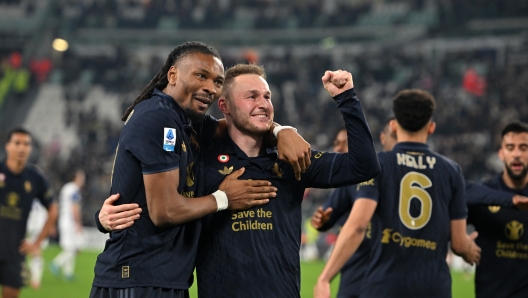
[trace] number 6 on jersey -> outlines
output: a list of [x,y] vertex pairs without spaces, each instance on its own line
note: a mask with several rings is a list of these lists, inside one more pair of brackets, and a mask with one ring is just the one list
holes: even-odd
[[[430,219],[432,211],[432,200],[430,194],[424,189],[426,189],[432,186],[431,180],[424,174],[412,171],[408,173],[402,178],[400,186],[399,215],[402,222],[407,228],[414,230],[421,229],[427,224]],[[413,217],[410,212],[411,204],[413,197],[421,201],[421,208],[420,213],[417,217]]]

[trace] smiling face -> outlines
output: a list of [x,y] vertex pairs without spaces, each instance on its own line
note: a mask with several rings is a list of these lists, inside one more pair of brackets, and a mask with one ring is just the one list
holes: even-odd
[[271,93],[268,84],[264,78],[255,74],[243,74],[235,78],[227,95],[228,99],[221,97],[219,104],[222,111],[230,122],[240,131],[253,136],[261,136],[269,130],[273,121],[274,113],[274,109],[271,100]]
[[502,140],[501,148],[499,151],[499,157],[504,163],[506,172],[511,179],[515,181],[521,181],[525,179],[528,173],[528,133],[524,132],[518,133],[514,132],[510,132],[505,134]]
[[167,76],[168,80],[168,84],[164,92],[174,98],[190,119],[194,121],[200,121],[204,116],[208,109],[214,101],[218,99],[221,93],[224,80],[224,74],[223,65],[220,59],[212,55],[200,53],[192,53],[183,57],[173,66],[169,70]]

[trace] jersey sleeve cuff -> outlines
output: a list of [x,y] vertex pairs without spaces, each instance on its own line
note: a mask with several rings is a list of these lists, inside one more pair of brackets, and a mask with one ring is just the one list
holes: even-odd
[[97,228],[100,232],[105,234],[109,233],[102,225],[99,219],[100,210],[98,210],[95,214],[95,221]]
[[170,164],[156,165],[148,166],[142,165],[142,173],[145,174],[152,174],[170,171],[179,168],[179,163],[174,163]]
[[467,213],[462,214],[460,213],[458,214],[456,214],[450,215],[450,220],[456,220],[467,219],[468,215]]
[[346,100],[359,101],[358,99],[354,88],[351,88],[333,97],[336,102],[338,102],[338,103]]

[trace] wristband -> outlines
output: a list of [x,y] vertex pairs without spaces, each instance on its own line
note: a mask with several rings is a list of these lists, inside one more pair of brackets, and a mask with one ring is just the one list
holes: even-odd
[[220,211],[227,209],[228,205],[228,200],[227,196],[225,192],[221,190],[218,190],[211,194],[215,197],[217,205],[217,212]]
[[291,126],[277,126],[273,129],[273,133],[276,138],[277,138],[278,133],[282,130],[285,129],[292,129],[296,131],[297,131],[297,129]]

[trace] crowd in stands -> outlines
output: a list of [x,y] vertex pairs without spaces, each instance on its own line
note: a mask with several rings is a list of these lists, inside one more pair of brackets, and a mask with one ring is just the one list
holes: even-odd
[[[390,46],[366,50],[358,54],[351,54],[320,51],[312,54],[301,53],[293,48],[285,47],[282,52],[261,50],[244,52],[221,49],[225,67],[248,60],[266,67],[274,104],[276,122],[296,126],[314,148],[327,149],[334,133],[343,123],[333,101],[329,99],[320,82],[324,70],[338,68],[350,70],[354,77],[354,82],[375,139],[384,122],[391,114],[391,98],[400,90],[406,88],[420,88],[431,92],[437,99],[437,112],[435,118],[437,129],[430,142],[434,149],[460,163],[468,180],[479,180],[495,173],[497,164],[495,153],[498,147],[498,134],[506,122],[516,119],[528,122],[528,85],[528,43],[518,48],[506,48],[502,62],[498,61],[498,51],[491,49],[480,49],[449,53],[434,58]],[[42,147],[40,161],[58,189],[72,165],[83,168],[88,177],[85,197],[89,206],[85,221],[90,222],[92,212],[108,194],[112,162],[121,126],[119,119],[112,121],[101,117],[96,110],[79,108],[92,88],[102,87],[106,95],[120,97],[121,113],[131,104],[142,88],[156,74],[163,62],[163,52],[140,59],[138,53],[116,46],[112,54],[81,56],[73,50],[66,52],[61,63],[56,64],[47,79],[49,83],[62,85],[66,102],[66,126],[76,128],[80,145],[70,153],[68,159],[62,158],[60,132],[54,141]],[[212,107],[213,116],[221,117],[217,109]],[[4,71],[2,79],[9,73]],[[34,82],[38,82],[33,71]]]
[[[260,50],[240,53],[222,49],[224,66],[228,67],[236,63],[249,61],[264,65],[267,71],[275,109],[275,118],[277,122],[295,126],[315,148],[327,150],[334,133],[343,123],[337,109],[322,87],[320,79],[325,70],[338,68],[350,70],[375,140],[386,119],[391,116],[391,98],[400,90],[406,88],[418,88],[430,91],[437,99],[436,132],[429,142],[434,149],[460,163],[467,179],[476,180],[495,174],[497,162],[494,154],[498,147],[498,134],[506,122],[516,119],[528,122],[528,88],[525,83],[528,78],[528,44],[519,48],[506,50],[504,65],[499,64],[497,51],[490,49],[481,49],[450,53],[433,58],[413,52],[409,53],[398,47],[381,47],[376,50],[366,50],[358,54],[345,54],[337,55],[323,51],[312,54],[301,54],[293,48],[284,48],[283,52]],[[67,160],[61,159],[55,147],[60,147],[60,137],[45,149],[46,171],[62,182],[61,175],[73,164],[86,170],[88,181],[85,198],[92,206],[85,221],[91,221],[92,212],[108,194],[112,162],[122,123],[99,117],[95,109],[85,110],[78,108],[90,90],[96,86],[102,87],[109,96],[114,95],[120,98],[122,113],[163,64],[160,53],[141,59],[137,53],[117,47],[112,55],[82,57],[72,51],[65,55],[61,64],[57,65],[50,76],[50,80],[56,79],[62,85],[67,105],[67,126],[76,127],[81,144],[69,156]],[[221,117],[216,108],[212,108],[213,115]]]
[[57,16],[67,21],[75,27],[157,28],[205,29],[236,28],[259,29],[331,27],[359,25],[419,24],[436,25],[443,28],[463,24],[474,18],[498,18],[524,16],[523,8],[528,9],[526,2],[521,0],[499,1],[492,2],[483,0],[462,1],[444,0],[383,1],[361,0],[297,0],[293,1],[279,0],[163,0],[132,0],[114,1],[94,0],[90,1],[78,0],[61,0],[56,12]]
[[[345,69],[351,72],[375,140],[386,119],[391,116],[391,98],[402,88],[420,88],[430,92],[437,98],[436,133],[429,141],[433,149],[460,163],[467,179],[476,181],[496,173],[497,163],[498,134],[506,122],[513,120],[528,121],[528,43],[521,46],[486,47],[436,51],[420,51],[420,42],[410,46],[400,44],[367,46],[358,50],[330,49],[303,50],[300,46],[265,47],[242,51],[238,48],[219,47],[226,68],[240,62],[253,62],[265,67],[272,92],[276,122],[295,126],[316,149],[329,149],[334,132],[343,125],[339,113],[321,85],[321,77],[326,69]],[[246,28],[262,29],[281,28],[299,28],[424,23],[434,28],[454,28],[470,20],[526,16],[528,2],[519,0],[493,2],[481,0],[462,1],[446,0],[384,1],[350,0],[262,0],[258,1],[240,0],[127,0],[115,1],[93,0],[57,0],[53,12],[57,20],[69,30],[86,27],[211,29]],[[118,118],[139,94],[142,88],[159,70],[170,48],[165,52],[142,51],[139,47],[106,45],[104,51],[80,50],[74,46],[55,59],[26,59],[22,65],[15,54],[3,55],[0,77],[0,104],[7,93],[24,95],[30,85],[36,88],[43,82],[62,86],[66,107],[66,126],[75,128],[80,144],[65,155],[59,131],[51,143],[38,145],[39,163],[50,177],[56,190],[66,181],[66,174],[72,166],[82,168],[86,173],[84,220],[86,225],[93,224],[93,214],[109,193],[113,158],[122,124]],[[119,98],[120,110],[114,121],[102,117],[96,108],[82,108],[87,96],[95,88],[103,88],[103,94]],[[324,192],[314,191],[305,207],[308,211],[323,199]],[[27,6],[32,1],[0,0],[0,6]],[[221,117],[217,109],[212,108],[212,115]]]

